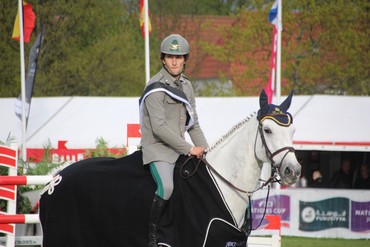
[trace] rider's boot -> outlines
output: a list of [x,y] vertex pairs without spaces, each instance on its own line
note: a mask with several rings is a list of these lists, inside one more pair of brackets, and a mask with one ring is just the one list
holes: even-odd
[[151,247],[158,247],[157,242],[158,236],[157,238],[158,225],[166,209],[168,201],[161,198],[157,195],[155,195],[152,204],[150,214],[149,236],[148,246]]

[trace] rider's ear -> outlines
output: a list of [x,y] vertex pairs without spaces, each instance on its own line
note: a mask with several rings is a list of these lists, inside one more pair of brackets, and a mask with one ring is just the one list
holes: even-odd
[[282,104],[278,107],[284,112],[286,112],[289,108],[291,104],[292,98],[294,92],[295,91],[291,90],[288,96],[283,103],[280,103]]

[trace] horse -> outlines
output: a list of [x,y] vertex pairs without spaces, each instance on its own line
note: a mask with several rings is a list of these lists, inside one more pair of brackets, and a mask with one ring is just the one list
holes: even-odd
[[[301,167],[296,158],[292,145],[294,132],[293,119],[288,110],[292,100],[293,92],[279,105],[268,104],[266,92],[262,90],[259,99],[260,109],[238,123],[209,148],[202,159],[181,155],[176,163],[174,179],[175,187],[166,212],[160,223],[158,244],[168,247],[207,247],[246,246],[248,235],[246,227],[250,197],[258,187],[262,164],[267,163],[271,164],[272,175],[265,185],[278,176],[282,184],[289,185],[295,183],[301,172]],[[91,158],[77,162],[63,169],[44,189],[40,199],[40,218],[43,234],[43,247],[76,246],[112,246],[147,246],[150,206],[156,187],[149,170],[143,163],[141,150],[121,158]]]

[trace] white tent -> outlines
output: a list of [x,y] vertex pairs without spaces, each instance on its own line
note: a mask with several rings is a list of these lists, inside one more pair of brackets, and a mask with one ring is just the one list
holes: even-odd
[[[59,141],[68,141],[66,147],[71,148],[94,148],[96,139],[100,137],[107,141],[110,147],[122,147],[126,145],[127,135],[127,124],[139,123],[138,97],[61,97],[39,98],[35,97],[32,99],[26,139],[28,148],[41,148],[49,139],[54,148]],[[297,130],[294,137],[295,149],[302,150],[353,151],[370,151],[370,97],[365,97],[314,95],[312,96],[294,96],[290,111],[294,118],[294,124]],[[258,97],[245,97],[203,98],[199,97],[196,102],[201,125],[210,144],[216,141],[234,125],[247,116],[259,109],[259,102]],[[5,141],[8,135],[15,137],[17,141],[21,142],[21,124],[14,112],[15,98],[0,98],[0,141]]]

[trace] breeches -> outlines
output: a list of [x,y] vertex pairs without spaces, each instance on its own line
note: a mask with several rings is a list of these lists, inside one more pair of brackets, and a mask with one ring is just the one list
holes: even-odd
[[166,200],[170,199],[171,196],[173,191],[174,186],[173,179],[173,175],[174,171],[175,163],[171,163],[160,161],[155,161],[150,164],[150,170],[154,180],[157,186],[156,194],[163,199]]

